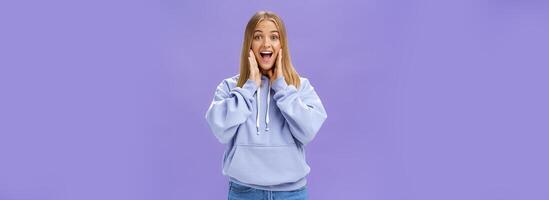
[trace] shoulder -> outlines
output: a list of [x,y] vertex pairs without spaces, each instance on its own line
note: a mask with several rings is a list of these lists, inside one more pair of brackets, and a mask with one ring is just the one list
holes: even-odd
[[313,87],[310,82],[308,78],[305,77],[301,77],[300,75],[300,86],[299,90],[305,90],[313,88]]
[[239,74],[236,74],[236,75],[226,78],[221,81],[218,86],[218,89],[222,89],[228,91],[232,89],[237,86],[237,85],[239,78]]

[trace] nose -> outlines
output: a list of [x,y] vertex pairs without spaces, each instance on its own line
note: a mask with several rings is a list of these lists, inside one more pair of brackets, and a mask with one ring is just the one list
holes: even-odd
[[263,45],[266,49],[267,48],[271,47],[271,42],[267,39],[265,39],[263,43]]

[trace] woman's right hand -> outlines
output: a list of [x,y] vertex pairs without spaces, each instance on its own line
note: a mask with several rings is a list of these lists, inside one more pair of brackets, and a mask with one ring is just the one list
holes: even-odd
[[259,87],[261,83],[261,75],[259,71],[258,64],[255,58],[253,51],[250,48],[249,54],[248,61],[249,59],[249,64],[250,70],[249,68],[250,73],[249,80],[251,80],[255,81],[257,87]]

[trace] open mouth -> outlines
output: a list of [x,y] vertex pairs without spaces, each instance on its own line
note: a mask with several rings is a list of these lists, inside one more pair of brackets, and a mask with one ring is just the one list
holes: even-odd
[[261,57],[261,61],[265,63],[268,63],[270,60],[272,56],[273,52],[271,51],[261,51],[260,53]]

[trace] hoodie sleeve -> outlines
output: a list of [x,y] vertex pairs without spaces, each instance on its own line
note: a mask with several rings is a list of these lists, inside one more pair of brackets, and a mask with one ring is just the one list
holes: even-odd
[[303,78],[301,82],[301,89],[298,91],[294,85],[287,85],[283,77],[280,77],[276,80],[275,80],[272,87],[275,92],[274,99],[278,107],[281,111],[289,126],[292,135],[304,145],[310,142],[315,136],[323,123],[327,117],[327,115],[319,97],[307,79]]
[[227,82],[225,80],[217,86],[212,103],[210,105],[205,117],[211,130],[219,141],[224,144],[228,143],[234,136],[240,124],[244,123],[251,114],[252,107],[254,99],[253,95],[257,89],[255,81],[251,80],[247,80],[247,81],[242,88],[238,87],[234,87],[233,89],[229,89]]

